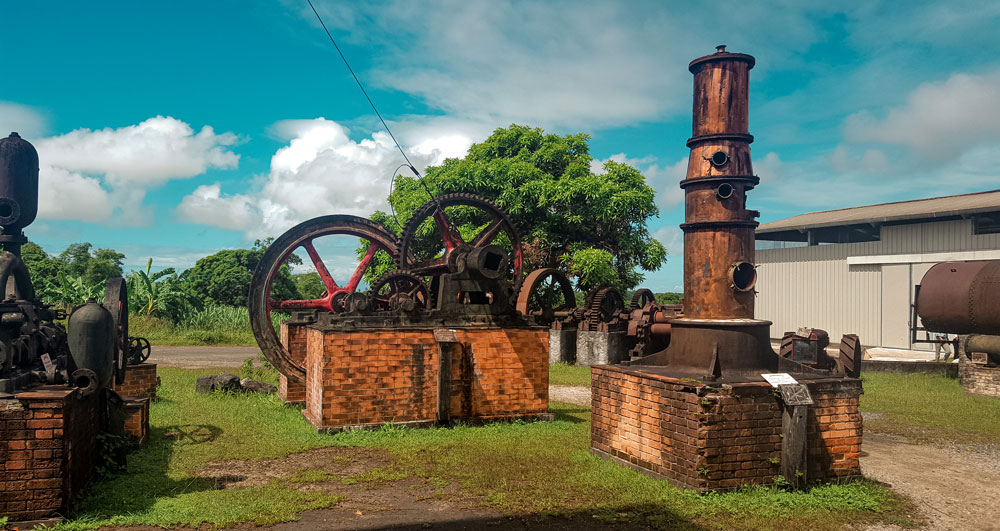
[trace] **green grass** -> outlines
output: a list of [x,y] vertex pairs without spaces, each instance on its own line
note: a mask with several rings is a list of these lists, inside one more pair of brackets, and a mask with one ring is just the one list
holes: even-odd
[[[869,482],[817,486],[805,492],[791,493],[772,487],[749,488],[738,492],[700,496],[589,455],[590,413],[584,408],[553,402],[554,422],[496,424],[415,430],[391,425],[372,431],[319,435],[295,409],[282,406],[276,396],[212,394],[194,394],[195,377],[212,372],[161,368],[161,400],[151,407],[152,440],[129,457],[128,473],[94,484],[64,529],[91,529],[102,525],[223,526],[246,521],[262,525],[294,519],[299,511],[336,504],[340,499],[337,484],[348,490],[353,483],[383,485],[408,477],[439,497],[446,484],[479,498],[483,504],[504,512],[592,518],[650,525],[736,529],[833,529],[863,521],[894,521],[902,505],[887,488]],[[211,480],[198,477],[195,472],[208,463],[227,460],[273,458],[324,446],[377,448],[386,462],[373,463],[369,470],[335,481],[324,471],[305,468],[261,487],[220,490]],[[316,482],[334,486],[327,492],[303,487]]]
[[[129,333],[134,336],[145,337],[154,345],[222,345],[253,346],[257,345],[250,326],[248,309],[224,306],[207,306],[203,309],[192,313],[180,323],[173,323],[166,319],[133,315],[129,318]],[[275,326],[285,317],[276,313],[271,316]]]
[[591,374],[590,367],[572,365],[565,362],[560,362],[550,366],[549,374],[550,384],[555,385],[565,385],[590,387],[591,383]]
[[891,434],[919,441],[954,442],[977,444],[1000,444],[1000,399],[967,395],[956,379],[942,375],[866,373],[863,377],[865,391],[861,398],[860,407],[862,411],[882,414],[866,418],[864,425],[866,432]]

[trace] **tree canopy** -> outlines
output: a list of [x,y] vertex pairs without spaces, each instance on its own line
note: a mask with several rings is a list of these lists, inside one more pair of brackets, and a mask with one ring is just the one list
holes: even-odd
[[[472,193],[489,199],[508,212],[522,234],[526,271],[541,267],[557,267],[575,276],[580,289],[611,284],[622,289],[635,288],[645,277],[638,269],[654,272],[667,260],[665,247],[650,236],[646,226],[648,219],[658,215],[654,192],[640,172],[627,164],[609,161],[603,165],[603,173],[595,174],[590,167],[593,159],[589,153],[589,136],[582,133],[564,135],[546,134],[541,129],[520,125],[497,129],[482,143],[473,145],[464,159],[449,159],[439,166],[427,168],[423,183],[412,177],[398,176],[389,201],[396,213],[396,218],[380,210],[371,217],[398,233],[410,215],[430,199],[427,190],[436,195],[454,192]],[[391,268],[391,264],[378,262],[374,275]],[[460,233],[475,232],[467,227],[459,226]]]
[[[227,249],[199,259],[192,268],[183,272],[180,277],[186,291],[198,304],[205,303],[242,307],[246,307],[248,303],[248,295],[254,270],[272,240],[256,241],[253,249]],[[272,286],[273,298],[283,300],[301,298],[291,275],[289,264],[301,264],[301,259],[293,254],[280,269]]]

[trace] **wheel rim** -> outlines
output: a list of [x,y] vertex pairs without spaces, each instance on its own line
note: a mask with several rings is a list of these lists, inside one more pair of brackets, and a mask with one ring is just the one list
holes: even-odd
[[[296,361],[282,345],[272,324],[271,315],[272,311],[314,310],[337,313],[334,300],[343,300],[355,291],[369,268],[377,252],[384,251],[395,261],[397,255],[394,235],[381,225],[365,218],[347,215],[331,215],[311,219],[292,228],[277,238],[263,255],[254,272],[249,295],[250,318],[253,331],[261,351],[272,365],[288,378],[297,381],[304,381],[305,371],[301,361]],[[318,299],[275,301],[271,299],[272,285],[282,266],[293,252],[303,247],[326,288],[325,294]],[[328,235],[344,235],[357,237],[368,242],[368,251],[356,267],[348,283],[338,287],[315,248],[313,240]]]
[[[576,306],[575,295],[569,280],[562,272],[554,268],[544,268],[533,271],[526,277],[518,295],[516,309],[523,315],[532,315],[536,313],[545,318],[554,318],[554,312],[568,310]],[[560,294],[563,300],[558,304],[558,298]],[[550,297],[546,294],[553,294],[555,297]]]
[[[398,262],[401,268],[412,274],[421,275],[437,275],[452,272],[449,264],[452,254],[456,251],[462,251],[489,246],[502,234],[506,234],[511,247],[510,268],[506,279],[516,286],[520,283],[522,270],[522,255],[520,234],[507,214],[491,201],[472,194],[457,193],[440,196],[420,207],[406,223],[400,238]],[[466,241],[461,236],[452,220],[444,209],[457,206],[466,206],[475,208],[488,215],[489,219],[475,236]],[[428,218],[433,219],[436,232],[441,236],[444,248],[442,256],[430,258],[416,256],[414,246],[418,230]]]
[[120,277],[112,277],[107,280],[104,306],[112,315],[114,321],[115,333],[114,376],[115,383],[119,385],[123,383],[127,367],[127,354],[129,350],[127,285],[124,279]]

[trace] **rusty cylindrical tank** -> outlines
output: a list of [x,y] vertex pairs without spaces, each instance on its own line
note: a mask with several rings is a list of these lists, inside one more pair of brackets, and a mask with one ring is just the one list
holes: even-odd
[[921,280],[915,304],[924,328],[930,331],[957,334],[979,334],[1000,335],[1000,261],[971,261],[967,262],[943,262],[931,267]]
[[754,139],[748,132],[748,96],[749,72],[756,60],[750,55],[725,52],[725,46],[718,46],[717,53],[696,59],[690,63],[689,69],[694,75],[693,136],[687,142],[690,152],[686,178],[679,184],[685,192],[684,254],[684,316],[689,319],[752,319],[754,315],[754,288],[756,273],[753,263],[757,212],[746,210],[746,195],[760,180],[753,174],[749,145]]
[[37,213],[39,160],[35,148],[16,133],[11,133],[9,137],[0,139],[0,224],[3,228],[5,235],[19,235],[21,230],[33,222]]

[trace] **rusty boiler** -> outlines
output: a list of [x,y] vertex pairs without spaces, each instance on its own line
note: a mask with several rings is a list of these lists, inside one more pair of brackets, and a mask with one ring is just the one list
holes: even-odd
[[[756,271],[754,263],[755,229],[759,212],[745,208],[747,193],[760,182],[752,170],[750,147],[753,138],[749,132],[749,72],[755,64],[754,56],[726,52],[724,46],[719,46],[716,53],[696,59],[688,65],[694,77],[693,135],[687,142],[690,152],[687,174],[680,184],[685,193],[685,222],[681,225],[684,235],[684,285],[683,316],[672,320],[670,345],[664,350],[632,362],[637,368],[677,376],[709,380],[759,379],[761,372],[782,372],[830,376],[832,372],[819,370],[779,356],[770,346],[770,321],[754,319]],[[857,373],[852,362],[850,367],[839,367],[840,374]],[[853,359],[857,353],[850,349],[844,359]]]

